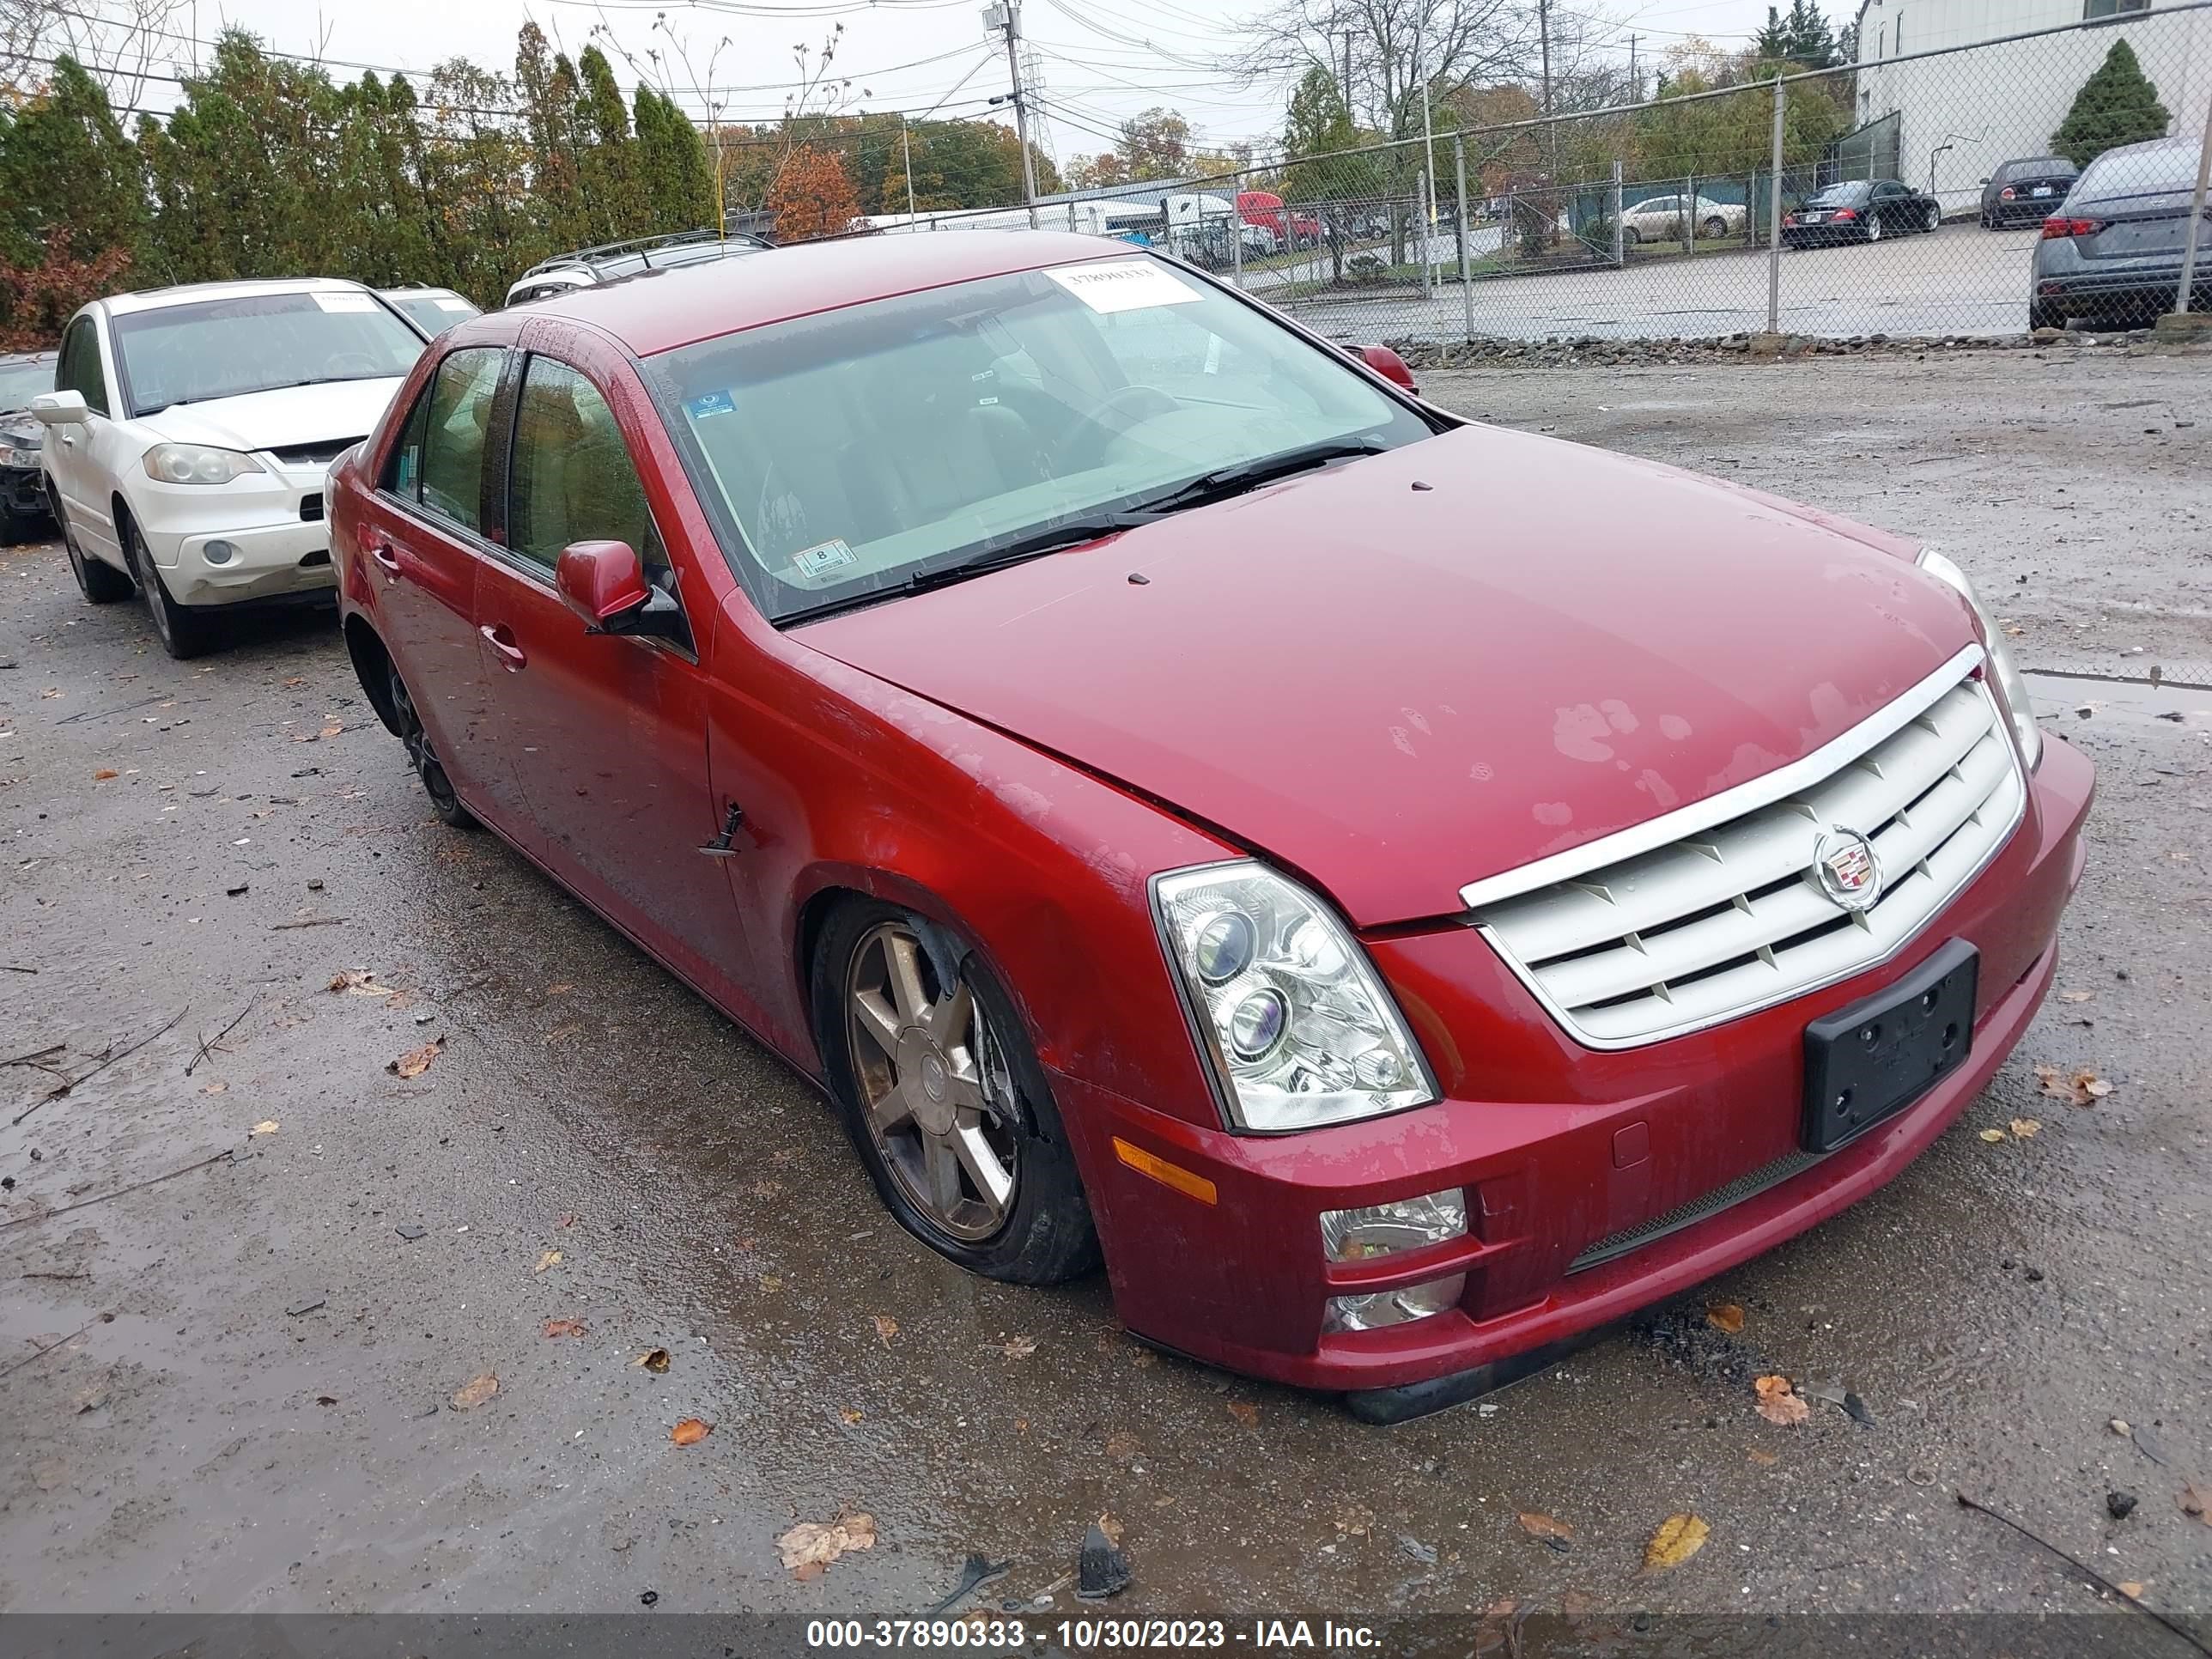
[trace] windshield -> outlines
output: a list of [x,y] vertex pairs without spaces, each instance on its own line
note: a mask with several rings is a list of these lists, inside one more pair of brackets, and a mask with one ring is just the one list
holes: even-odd
[[1863,181],[1832,185],[1807,199],[1804,204],[1807,208],[1822,209],[1855,205],[1865,201],[1871,193],[1871,185]]
[[434,336],[456,324],[481,314],[472,303],[455,295],[386,296],[392,302],[428,333]]
[[702,493],[718,495],[739,538],[732,563],[773,619],[846,603],[959,562],[981,546],[1048,530],[1057,522],[1137,506],[1212,471],[1336,441],[1395,447],[1431,435],[1431,426],[1353,370],[1236,300],[1150,256],[1139,256],[975,280],[771,325],[677,349],[653,358],[671,421],[688,429],[705,465]]
[[125,313],[113,319],[114,343],[133,417],[152,414],[177,404],[222,398],[302,384],[403,376],[424,349],[422,339],[374,296],[358,292],[315,291],[252,295]]
[[54,390],[55,372],[52,361],[0,363],[0,413],[27,409],[33,397]]

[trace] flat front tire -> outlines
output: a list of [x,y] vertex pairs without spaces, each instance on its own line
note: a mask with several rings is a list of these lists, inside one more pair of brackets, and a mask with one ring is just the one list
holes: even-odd
[[947,1259],[981,1276],[1012,1283],[1054,1284],[1092,1270],[1101,1256],[1077,1165],[1048,1084],[1011,1000],[981,960],[946,931],[894,906],[857,899],[842,905],[824,926],[812,963],[812,1000],[821,1048],[845,1126],[886,1207],[909,1232]]
[[219,641],[220,619],[195,608],[180,605],[169,595],[142,535],[134,523],[125,524],[132,568],[161,644],[169,657],[185,661],[204,654]]

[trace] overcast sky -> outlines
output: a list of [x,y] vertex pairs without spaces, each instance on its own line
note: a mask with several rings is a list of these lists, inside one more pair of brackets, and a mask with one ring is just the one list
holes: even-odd
[[[667,40],[653,25],[658,14],[690,49],[698,79],[717,88],[727,118],[774,119],[798,74],[792,49],[803,42],[816,51],[835,22],[846,25],[836,61],[869,94],[866,108],[971,116],[993,113],[985,99],[1006,91],[1006,58],[981,23],[978,0],[187,0],[198,10],[196,27],[183,12],[172,27],[210,40],[225,22],[241,24],[281,51],[321,51],[333,64],[404,68],[414,74],[456,54],[511,69],[516,31],[528,16],[574,52],[602,20],[637,54]],[[1021,18],[1044,79],[1040,100],[1052,118],[1044,141],[1061,161],[1109,147],[1116,122],[1155,104],[1180,109],[1208,146],[1272,143],[1280,132],[1285,94],[1279,89],[1239,85],[1215,64],[1234,41],[1236,21],[1263,8],[1264,0],[1025,0]],[[1766,0],[1553,0],[1555,7],[1620,19],[1613,38],[1623,60],[1634,33],[1644,64],[1692,34],[1736,46],[1765,19]],[[175,89],[149,85],[144,102],[166,106]],[[1845,3],[1827,5],[1832,21],[1847,15]],[[710,75],[707,61],[726,35]]]

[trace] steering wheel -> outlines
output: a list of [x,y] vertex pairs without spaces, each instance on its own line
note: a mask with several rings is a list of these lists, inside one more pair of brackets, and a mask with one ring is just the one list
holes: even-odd
[[326,368],[334,376],[358,371],[362,378],[380,378],[391,374],[392,371],[368,353],[356,351],[336,354],[328,360]]
[[1103,396],[1086,427],[1070,447],[1077,452],[1077,458],[1082,465],[1095,465],[1102,459],[1108,447],[1130,428],[1153,416],[1177,412],[1182,406],[1178,399],[1156,386],[1143,383],[1129,383]]

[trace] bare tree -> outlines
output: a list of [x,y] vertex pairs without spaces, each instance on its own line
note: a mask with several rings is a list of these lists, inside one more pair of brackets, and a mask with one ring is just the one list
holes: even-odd
[[0,93],[19,101],[50,79],[52,59],[66,54],[78,61],[102,86],[112,105],[125,109],[142,107],[145,86],[162,61],[189,61],[190,35],[170,27],[191,0],[0,0]]
[[1536,0],[1279,0],[1272,9],[1244,21],[1242,29],[1249,44],[1231,60],[1238,71],[1291,83],[1316,64],[1334,77],[1358,125],[1369,130],[1401,137],[1419,131],[1423,82],[1433,88],[1519,81],[1534,68],[1539,56]]

